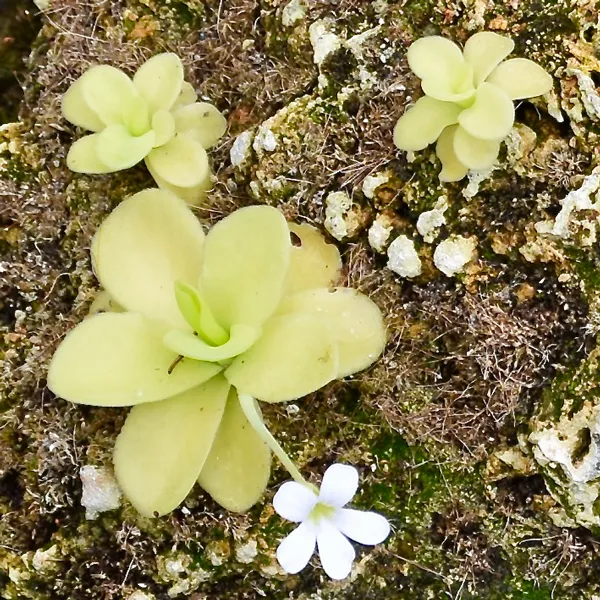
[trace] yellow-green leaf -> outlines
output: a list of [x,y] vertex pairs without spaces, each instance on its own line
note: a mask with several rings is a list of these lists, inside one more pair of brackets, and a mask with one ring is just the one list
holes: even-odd
[[494,165],[498,156],[500,148],[500,142],[497,140],[484,140],[473,137],[465,130],[459,126],[456,131],[454,138],[454,149],[456,156],[461,163],[470,169],[481,170],[487,169]]
[[200,384],[219,372],[220,366],[186,359],[181,361],[168,373],[179,356],[162,344],[163,328],[136,313],[104,313],[88,317],[71,331],[60,344],[51,361],[48,374],[48,387],[54,394],[72,402],[98,406],[125,406],[165,399]]
[[197,281],[201,269],[204,234],[200,224],[185,202],[164,190],[150,189],[141,192],[123,201],[106,219],[99,228],[92,242],[92,256],[96,274],[102,285],[117,302],[128,310],[139,312],[150,318],[167,323],[172,327],[187,330],[188,326],[178,307],[174,286],[176,281],[193,284]]
[[293,235],[298,237],[300,245],[292,245],[290,257],[290,263],[285,288],[285,294],[295,293],[306,289],[312,289],[322,287],[327,287],[335,282],[339,276],[342,264],[339,251],[334,244],[327,243],[325,239],[317,229],[311,225],[290,223],[289,228]]
[[520,58],[516,58],[504,62],[497,67],[488,78],[488,82],[500,88],[513,100],[530,98],[542,95],[550,91],[552,87],[553,83],[552,77],[542,67],[527,59]]
[[241,409],[236,391],[231,388],[224,414],[212,448],[198,479],[198,483],[223,507],[234,512],[245,512],[260,499],[266,488],[270,473],[271,454],[268,447],[251,426]]
[[322,289],[308,290],[287,297],[281,304],[277,314],[310,314],[321,317],[326,323],[334,342],[337,346],[339,359],[336,378],[341,378],[364,369],[372,364],[381,355],[386,343],[386,330],[381,311],[369,298],[350,288],[337,288],[332,290]]
[[454,73],[460,70],[464,64],[464,58],[461,50],[456,44],[449,40],[440,36],[428,36],[419,39],[410,46],[407,53],[407,57],[410,68],[420,79],[436,79],[445,78],[448,73]]
[[115,170],[105,164],[99,159],[96,146],[99,134],[90,134],[78,140],[71,146],[67,155],[67,167],[74,172],[92,174],[99,174],[111,172]]
[[474,104],[459,115],[458,122],[465,130],[473,136],[483,140],[501,140],[507,136],[514,122],[515,113],[513,103],[509,96],[497,86],[484,82],[478,88]]
[[412,151],[422,150],[437,139],[444,128],[458,122],[458,118],[462,108],[455,104],[438,100],[425,96],[417,101],[398,121],[395,127],[393,137],[395,145],[401,150]]
[[131,410],[115,444],[114,455],[115,474],[124,493],[137,510],[144,516],[161,516],[175,509],[187,496],[203,467],[212,447],[224,412],[229,386],[223,377],[217,376],[200,386],[189,390],[175,397],[159,402],[137,406]]
[[182,134],[178,134],[165,144],[152,150],[147,157],[147,161],[160,177],[170,184],[184,188],[197,186],[206,180],[209,170],[208,158],[205,150],[198,142]]
[[474,75],[474,83],[475,87],[479,86],[498,65],[511,53],[514,48],[514,42],[508,37],[491,32],[477,32],[466,41],[463,54],[466,62],[470,64],[473,69]]
[[83,84],[80,78],[72,84],[62,98],[62,112],[64,117],[69,121],[75,125],[94,132],[100,132],[105,126],[104,122],[98,116],[89,106],[86,101],[83,92]]
[[289,264],[291,242],[288,226],[281,212],[274,208],[266,206],[253,206],[240,209],[216,224],[208,233],[205,245],[201,277],[199,287],[219,323],[227,329],[234,324],[242,324],[260,326],[275,310],[281,298]]
[[212,147],[223,135],[227,128],[227,122],[225,118],[217,108],[211,104],[204,102],[186,105],[180,108],[174,113],[175,124],[177,132],[184,134],[198,142],[206,149]]
[[106,127],[101,133],[97,134],[96,145],[96,153],[101,162],[107,165],[111,170],[116,171],[130,168],[142,160],[149,153],[153,146],[155,137],[153,131],[150,131],[141,136],[137,137],[132,136],[124,125],[118,124],[114,124]]
[[453,182],[458,181],[464,178],[468,172],[468,168],[460,162],[456,155],[454,148],[454,137],[458,126],[454,125],[444,129],[437,141],[436,148],[436,153],[442,164],[442,169],[439,175],[440,182]]
[[178,56],[173,53],[162,53],[151,58],[140,67],[134,76],[133,83],[148,105],[151,116],[159,109],[170,110],[181,93],[183,81],[183,66]]
[[307,313],[296,313],[274,317],[266,323],[262,337],[246,352],[236,358],[226,371],[225,375],[231,384],[235,386],[240,394],[245,394],[267,402],[280,402],[298,398],[317,390],[331,381],[337,376],[339,363],[337,346],[328,326],[326,319]]

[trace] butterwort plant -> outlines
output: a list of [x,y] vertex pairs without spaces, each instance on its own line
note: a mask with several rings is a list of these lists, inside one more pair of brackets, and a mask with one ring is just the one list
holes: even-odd
[[128,500],[144,515],[163,515],[180,505],[196,481],[221,505],[232,511],[244,511],[258,501],[267,486],[272,449],[297,481],[305,481],[264,424],[256,401],[282,402],[302,397],[335,380],[369,367],[382,352],[387,337],[381,313],[372,300],[350,288],[331,287],[338,278],[341,266],[340,252],[309,225],[288,224],[281,212],[270,206],[254,206],[238,209],[211,228],[207,235],[187,204],[170,192],[155,189],[143,191],[123,201],[100,226],[90,246],[94,271],[110,301],[102,300],[107,312],[90,315],[65,336],[53,356],[48,372],[48,386],[56,395],[73,402],[97,406],[133,406],[115,443],[114,462],[116,476]]
[[206,102],[198,102],[194,88],[184,80],[184,70],[180,58],[171,52],[153,56],[141,66],[132,78],[117,68],[107,65],[98,65],[89,69],[69,87],[63,98],[62,113],[69,122],[93,133],[79,139],[71,146],[67,158],[67,166],[73,171],[90,174],[107,173],[130,168],[143,160],[159,187],[166,189],[191,202],[197,201],[210,185],[210,168],[206,151],[216,143],[226,130],[226,120],[216,107]]
[[529,59],[517,58],[505,60],[514,48],[514,43],[510,38],[491,32],[481,32],[469,37],[462,51],[454,42],[439,36],[420,38],[409,47],[407,55],[410,68],[421,80],[421,86],[425,94],[398,120],[394,130],[394,143],[401,150],[418,151],[437,141],[436,153],[443,166],[439,177],[441,181],[459,181],[471,170],[483,170],[492,167],[496,162],[502,140],[509,134],[515,119],[514,101],[546,94],[552,88],[552,77],[541,67]]

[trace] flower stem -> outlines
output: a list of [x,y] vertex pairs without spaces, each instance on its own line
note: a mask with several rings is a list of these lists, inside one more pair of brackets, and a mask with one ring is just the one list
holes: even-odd
[[254,398],[248,395],[238,394],[240,404],[245,415],[254,429],[261,438],[270,448],[290,474],[295,481],[309,487],[318,493],[315,487],[305,480],[293,462],[286,453],[264,424],[256,404]]

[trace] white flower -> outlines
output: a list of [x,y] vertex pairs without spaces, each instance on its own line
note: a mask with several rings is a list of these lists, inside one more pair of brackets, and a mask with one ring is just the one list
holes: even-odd
[[320,491],[317,495],[310,487],[294,481],[284,483],[275,495],[273,502],[275,510],[284,518],[301,524],[283,540],[277,551],[278,561],[286,572],[293,575],[306,567],[317,545],[322,567],[331,579],[343,579],[349,575],[355,555],[355,550],[347,538],[366,545],[375,545],[385,540],[390,532],[389,522],[382,516],[375,513],[343,508],[354,496],[358,487],[359,474],[354,467],[335,463],[325,471]]

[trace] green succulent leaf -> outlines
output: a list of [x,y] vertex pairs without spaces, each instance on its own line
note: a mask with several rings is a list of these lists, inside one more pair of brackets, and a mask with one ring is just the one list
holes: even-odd
[[459,124],[472,136],[483,140],[501,140],[507,136],[514,122],[515,114],[513,103],[509,96],[497,86],[484,82],[478,88],[473,106],[461,112],[458,119]]
[[112,172],[112,168],[105,164],[99,159],[96,146],[100,134],[91,134],[79,139],[71,146],[67,155],[67,165],[70,170],[80,173],[93,174],[100,174]]
[[270,474],[271,454],[267,444],[263,441],[250,424],[241,408],[236,391],[231,388],[225,410],[215,441],[198,479],[198,483],[222,506],[234,512],[244,512],[257,502],[265,491]]
[[199,143],[206,149],[211,148],[223,135],[227,128],[227,122],[225,118],[215,106],[205,102],[186,105],[180,108],[174,113],[175,125],[178,133],[184,134]]
[[334,283],[339,277],[342,265],[340,254],[336,246],[327,242],[317,229],[307,224],[301,224],[289,223],[289,230],[300,239],[300,246],[293,245],[291,249],[289,268],[285,285],[285,293],[289,294],[308,289],[327,287]]
[[457,73],[462,71],[465,63],[462,51],[454,42],[440,36],[428,36],[416,40],[409,48],[407,52],[407,58],[410,68],[420,79],[445,80],[448,73]]
[[422,80],[421,87],[427,96],[440,101],[456,103],[463,107],[469,106],[473,101],[475,94],[475,89],[473,85],[473,72],[472,68],[469,64],[465,63],[448,72],[444,76],[440,76],[435,78],[427,78]]
[[193,86],[189,82],[184,81],[182,85],[181,91],[175,103],[172,108],[172,110],[176,110],[181,107],[196,102],[197,98],[197,94]]
[[497,159],[500,148],[500,142],[497,140],[483,140],[472,136],[466,130],[459,126],[455,132],[454,141],[454,150],[459,161],[464,165],[470,169],[479,170],[487,169],[493,166]]
[[164,328],[136,313],[105,313],[88,317],[70,332],[61,343],[53,356],[48,373],[48,387],[54,394],[72,402],[96,406],[125,406],[162,400],[198,385],[217,374],[221,368],[217,365],[184,359],[170,373],[168,372],[179,356],[162,344]]
[[514,49],[514,43],[510,38],[491,32],[481,32],[475,34],[468,39],[465,45],[463,53],[466,62],[470,64],[473,69],[475,87],[478,87],[488,76]]
[[175,121],[172,114],[168,111],[164,109],[159,109],[154,114],[152,118],[152,130],[154,131],[155,137],[154,147],[162,146],[172,139],[175,134]]
[[189,328],[179,308],[174,290],[175,281],[193,284],[198,280],[201,268],[204,234],[200,224],[185,202],[163,190],[152,189],[143,191],[125,200],[110,214],[97,231],[92,243],[92,257],[96,274],[101,284],[118,303],[128,310],[141,313],[149,318],[164,322],[171,327],[185,330]]
[[546,72],[542,67],[527,59],[519,58],[515,58],[502,63],[492,72],[487,81],[492,84],[500,88],[513,100],[530,98],[542,95],[548,92],[552,89],[553,81],[551,75]]
[[128,169],[143,160],[153,147],[155,138],[154,132],[150,131],[142,136],[136,137],[132,136],[124,125],[118,124],[114,124],[106,127],[101,133],[97,134],[95,146],[98,157],[102,163],[106,164],[113,171]]
[[417,101],[398,121],[394,130],[394,143],[400,150],[415,151],[422,150],[438,138],[443,129],[457,122],[462,109],[459,105],[448,102],[444,102],[425,96]]
[[231,327],[229,340],[218,346],[212,346],[193,334],[177,330],[173,330],[166,333],[163,339],[166,346],[180,355],[201,361],[216,362],[224,361],[239,355],[249,349],[259,337],[261,332],[259,328],[250,325],[236,324]]
[[115,474],[126,496],[141,514],[147,516],[161,516],[171,511],[183,501],[193,486],[207,459],[215,440],[223,415],[230,386],[222,376],[217,376],[200,386],[163,401],[134,407],[130,412],[115,444],[114,455]]
[[152,115],[159,109],[170,110],[178,98],[182,90],[184,73],[181,61],[175,53],[162,53],[151,58],[140,67],[134,76],[133,83],[146,102]]
[[178,134],[163,145],[152,150],[147,157],[148,162],[159,176],[171,185],[187,188],[196,186],[204,182],[209,174],[209,167],[208,158],[205,150],[199,143],[185,135]]
[[320,388],[335,379],[339,370],[338,347],[325,319],[311,314],[296,313],[274,317],[265,324],[263,335],[247,352],[238,356],[225,372],[225,376],[240,392],[267,402],[282,402],[302,397]]
[[105,125],[118,124],[125,124],[125,118],[129,107],[136,103],[136,99],[139,95],[130,78],[124,73],[118,69],[107,65],[99,65],[90,69],[81,77],[82,91],[86,103]]
[[332,290],[323,288],[312,290],[307,290],[288,297],[281,304],[277,314],[310,314],[321,317],[326,323],[338,350],[338,367],[336,378],[341,378],[362,370],[371,365],[381,355],[386,343],[386,330],[381,311],[369,298],[350,288],[336,288]]
[[72,84],[62,98],[62,113],[65,118],[72,123],[77,126],[90,131],[97,132],[101,131],[106,126],[100,118],[90,107],[87,103],[83,91],[84,84],[81,78]]
[[192,206],[197,205],[206,197],[206,193],[211,189],[213,185],[209,168],[207,169],[205,177],[198,185],[187,187],[183,187],[172,185],[159,175],[159,174],[153,167],[147,156],[145,162],[147,168],[156,183],[160,189],[170,192]]
[[275,310],[281,299],[288,270],[291,244],[288,226],[281,212],[270,206],[252,206],[238,210],[215,225],[207,235],[199,287],[219,323],[227,330],[234,324],[245,324],[259,327]]
[[466,176],[468,169],[465,165],[461,163],[456,155],[454,148],[454,141],[455,133],[458,128],[457,124],[448,127],[443,131],[438,139],[436,146],[436,153],[442,164],[442,169],[439,175],[440,182],[453,182],[461,180]]

